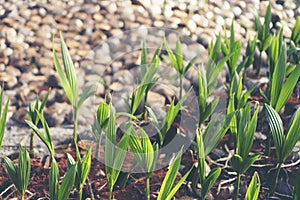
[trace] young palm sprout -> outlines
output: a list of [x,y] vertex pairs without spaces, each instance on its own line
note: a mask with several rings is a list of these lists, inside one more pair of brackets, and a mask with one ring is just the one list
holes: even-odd
[[231,162],[233,170],[237,173],[237,177],[235,187],[233,200],[238,199],[239,190],[240,186],[240,179],[241,175],[247,171],[251,166],[260,156],[260,154],[249,155],[250,150],[251,150],[254,138],[254,134],[256,130],[257,122],[258,110],[257,106],[251,119],[251,109],[249,102],[244,109],[241,109],[236,113],[237,123],[236,152],[231,158]]
[[181,99],[183,94],[183,81],[184,77],[187,72],[196,62],[198,58],[198,56],[193,57],[185,67],[184,65],[183,56],[181,44],[180,39],[177,40],[176,45],[176,51],[174,56],[174,54],[171,49],[170,49],[168,44],[166,38],[164,38],[164,44],[169,57],[173,66],[177,73],[179,77],[179,82],[180,80],[179,87],[180,90],[179,95],[179,99]]
[[[29,119],[33,124],[37,126],[39,121],[38,113],[41,114],[48,98],[50,92],[50,88],[47,93],[43,99],[41,103],[42,104],[39,104],[38,97],[37,95],[36,100],[34,104],[32,103],[29,104],[29,108],[27,114],[28,112]],[[33,143],[34,132],[32,129],[30,139],[30,156],[32,157],[34,156]]]
[[278,113],[270,106],[266,104],[265,104],[268,122],[271,129],[271,134],[272,134],[276,151],[276,155],[277,159],[278,162],[274,180],[271,189],[271,193],[272,195],[275,191],[279,174],[282,165],[290,154],[296,143],[300,138],[300,109],[298,109],[292,118],[289,124],[289,127],[287,132],[285,135],[284,132],[283,123]]
[[261,24],[260,20],[258,16],[255,17],[255,29],[257,33],[257,46],[260,53],[259,57],[258,66],[256,66],[257,72],[256,70],[256,75],[257,77],[260,73],[260,71],[262,63],[262,53],[267,50],[267,49],[269,46],[272,39],[272,35],[270,33],[270,25],[272,13],[271,12],[271,7],[270,2],[269,4],[266,11],[264,20],[264,24]]
[[5,165],[8,172],[8,174],[11,180],[16,188],[21,194],[21,200],[25,200],[25,195],[29,181],[30,177],[31,166],[30,165],[30,157],[28,152],[24,146],[24,148],[20,146],[19,151],[18,164],[17,168],[13,163],[12,160],[11,160],[7,157],[4,158]]
[[173,187],[180,165],[182,153],[182,148],[178,153],[173,162],[170,166],[168,171],[164,179],[158,194],[157,200],[171,200],[172,198],[179,189],[186,179],[190,173],[192,169],[192,167]]
[[63,67],[60,65],[58,57],[53,44],[53,51],[54,63],[56,70],[58,73],[61,84],[70,102],[73,107],[74,118],[73,139],[73,145],[77,145],[77,140],[78,116],[78,112],[83,103],[91,96],[95,93],[92,89],[92,86],[87,87],[87,88],[82,94],[79,99],[78,90],[78,86],[76,73],[75,68],[67,47],[63,38],[62,34],[60,34],[61,53],[62,55]]

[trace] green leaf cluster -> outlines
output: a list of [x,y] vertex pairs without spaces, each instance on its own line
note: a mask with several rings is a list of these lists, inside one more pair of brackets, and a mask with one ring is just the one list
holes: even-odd
[[276,156],[279,163],[283,163],[289,155],[294,147],[296,143],[300,138],[300,109],[298,109],[292,118],[289,125],[288,130],[286,134],[284,132],[283,123],[278,113],[270,106],[266,104],[265,105],[267,117],[273,138],[276,151]]
[[4,158],[5,165],[8,172],[8,174],[11,180],[16,188],[22,195],[22,200],[26,198],[24,198],[26,192],[30,177],[31,166],[30,163],[30,157],[28,152],[25,147],[20,146],[19,151],[18,163],[17,167],[13,164],[12,160],[11,160],[7,157]]
[[76,163],[71,165],[68,170],[64,176],[63,180],[60,185],[59,182],[60,180],[59,171],[58,165],[55,159],[52,159],[52,162],[50,170],[49,184],[50,198],[52,200],[67,200],[73,187],[75,181],[76,175]]
[[190,173],[191,172],[191,168],[173,187],[180,165],[182,153],[182,149],[177,155],[174,160],[169,169],[164,179],[158,194],[157,200],[168,200],[172,199],[172,198],[184,182]]
[[129,133],[130,129],[128,128],[127,128],[118,145],[117,146],[116,135],[116,120],[115,115],[111,109],[110,113],[106,135],[105,146],[105,163],[106,175],[108,183],[109,195],[109,199],[113,198],[112,197],[112,194],[113,188],[119,176],[126,154],[129,142]]
[[[230,56],[226,63],[228,68],[230,80],[232,80],[232,78],[236,72],[237,70],[238,64],[237,66],[239,56],[240,56],[242,46],[241,41],[236,41],[235,38],[234,28],[234,24],[233,20],[231,25],[230,32],[230,37],[227,37],[226,30],[225,33],[225,39],[223,43],[222,41],[221,48],[222,52],[224,56],[225,57]],[[240,72],[239,70],[238,73]]]
[[249,155],[250,151],[251,150],[254,138],[254,134],[256,130],[258,113],[258,107],[256,108],[252,117],[251,119],[251,110],[250,103],[248,103],[244,109],[240,109],[237,113],[236,115],[237,121],[237,128],[236,149],[236,153],[232,156],[231,161],[232,166],[235,171],[239,174],[241,174],[245,173],[248,169],[260,156],[259,154],[251,155]]
[[273,37],[269,50],[269,81],[267,90],[265,93],[261,91],[261,93],[267,103],[273,107],[277,112],[280,112],[292,94],[293,90],[295,87],[300,76],[300,65],[290,65],[287,61],[287,47],[286,42],[283,42],[282,28],[277,35]]
[[261,185],[259,176],[257,172],[255,172],[252,177],[251,181],[249,185],[246,193],[245,200],[256,200],[258,199]]

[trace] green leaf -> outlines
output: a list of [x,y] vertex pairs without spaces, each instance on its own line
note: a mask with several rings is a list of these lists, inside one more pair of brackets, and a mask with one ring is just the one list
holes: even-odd
[[103,103],[98,106],[97,113],[97,120],[102,130],[104,130],[107,126],[108,125],[109,113],[110,105],[105,102]]
[[250,183],[246,193],[245,200],[257,200],[259,196],[260,188],[260,181],[259,176],[257,172],[255,172],[254,175],[253,175]]
[[192,168],[187,172],[186,173],[177,183],[172,189],[169,193],[167,197],[166,196],[166,200],[171,200],[172,198],[176,193],[187,178],[191,172],[192,170]]
[[216,40],[214,44],[212,42],[211,44],[211,48],[209,48],[209,60],[212,60],[216,66],[216,62],[217,63],[219,58],[219,54],[221,50],[221,37],[219,34],[216,38]]
[[9,178],[10,176],[10,179],[13,183],[19,192],[22,192],[21,183],[18,178],[17,170],[13,163],[8,157],[4,157],[4,160],[6,168],[8,172]]
[[[108,123],[108,128],[106,133],[105,146],[105,162],[106,166],[113,166],[114,160],[115,151],[116,139],[116,121],[114,113],[113,113],[111,109],[110,113],[111,112]],[[110,172],[110,168],[106,167],[106,171]]]
[[18,161],[18,167],[17,171],[18,175],[18,180],[21,184],[22,194],[25,194],[29,181],[30,177],[31,166],[30,165],[30,157],[28,152],[25,147],[20,146],[19,156]]
[[55,68],[58,73],[59,78],[62,86],[69,100],[72,105],[75,105],[76,103],[75,99],[73,99],[72,89],[69,82],[68,81],[63,69],[60,64],[59,61],[58,57],[54,48],[54,40],[53,42],[53,50],[52,48],[53,54],[54,64]]
[[74,101],[72,105],[75,106],[77,106],[78,90],[77,78],[76,75],[75,68],[67,47],[64,41],[62,34],[60,32],[60,39],[62,54],[62,58],[64,66],[65,74],[68,82],[72,91],[73,101]]
[[[198,98],[198,102],[200,113],[201,114],[205,112],[206,103],[207,97],[207,83],[206,78],[200,71],[199,69],[198,74],[198,91],[199,95]],[[200,117],[202,117],[201,115]]]
[[267,9],[265,14],[264,27],[264,35],[266,38],[268,34],[269,36],[270,25],[272,12],[271,14],[271,5],[269,2],[269,6],[268,4]]
[[58,165],[55,159],[53,158],[52,157],[52,162],[50,170],[49,185],[50,199],[53,200],[58,200],[58,188],[59,176],[59,172]]
[[260,154],[256,154],[252,156],[249,156],[243,160],[243,161],[240,172],[242,174],[246,172],[251,166],[260,156]]
[[206,175],[206,167],[205,156],[206,158],[204,147],[203,136],[201,131],[198,127],[196,134],[197,154],[198,152],[198,165],[197,169],[199,174],[200,179],[200,183],[203,183],[205,181]]
[[76,164],[75,164],[70,167],[63,180],[58,193],[58,199],[61,200],[67,200],[73,187],[75,181],[76,173]]
[[[89,146],[88,150],[84,156],[83,161],[82,159],[82,163],[80,163],[81,167],[80,175],[82,176],[80,178],[81,182],[80,187],[82,188],[87,179],[88,175],[90,171],[91,163],[91,159],[92,145],[90,145],[90,148]],[[78,164],[79,166],[79,163]]]
[[41,114],[45,106],[48,99],[50,93],[50,89],[48,89],[48,91],[44,97],[41,103],[41,104],[38,109]]
[[206,107],[206,109],[204,113],[203,112],[203,116],[199,116],[201,117],[201,121],[203,122],[211,116],[211,115],[214,111],[219,102],[219,97],[216,98],[211,101],[213,102],[210,102]]
[[179,68],[176,57],[173,53],[171,49],[169,48],[166,38],[164,38],[164,45],[168,54],[169,59],[170,57],[171,62],[173,65],[176,71],[179,73],[180,69],[179,71]]
[[181,107],[187,96],[185,95],[180,99],[176,105],[175,107],[174,104],[174,100],[172,101],[170,106],[163,121],[162,126],[161,132],[162,138],[160,138],[161,145],[163,142],[167,132],[170,128],[176,117]]
[[201,194],[202,198],[204,199],[213,185],[216,181],[220,175],[221,171],[221,168],[216,168],[212,169],[206,178],[205,182],[203,184],[203,188]]
[[195,64],[197,60],[197,59],[201,56],[197,55],[193,57],[189,62],[185,68],[183,74],[186,74],[189,69]]
[[183,57],[181,43],[179,38],[176,43],[176,59],[178,68],[178,72],[181,74],[183,74]]
[[251,88],[247,89],[247,91],[243,94],[241,99],[240,100],[238,104],[238,108],[240,108],[244,107],[248,99],[253,91],[258,85],[258,83],[254,84]]
[[2,147],[2,143],[4,135],[6,122],[8,109],[9,101],[10,100],[7,100],[2,113],[2,102],[3,94],[3,90],[1,90],[0,95],[0,105],[1,103],[0,110],[0,151]]
[[205,156],[209,154],[218,144],[221,140],[227,131],[229,127],[229,125],[234,114],[235,113],[230,113],[216,125],[216,122],[219,116],[214,117],[209,123],[204,132],[203,138],[205,150]]
[[126,156],[127,150],[129,143],[129,138],[130,138],[127,130],[124,135],[122,137],[119,143],[118,147],[115,152],[115,157],[113,158],[114,160],[111,177],[112,177],[112,186],[115,184],[120,173],[120,171],[122,167],[124,160]]
[[37,127],[37,126],[30,121],[25,120],[26,122],[32,129],[42,141],[45,144],[49,151],[51,156],[54,156],[54,146],[52,141],[52,137],[51,136],[49,127],[42,113],[37,113],[40,120],[42,124],[44,131],[44,133],[41,132]]
[[276,155],[279,162],[282,162],[283,160],[282,152],[285,139],[283,125],[282,121],[278,113],[270,106],[266,104],[265,105],[267,113],[267,117],[273,138],[276,149]]
[[[131,112],[132,116],[136,111],[141,102],[143,95],[145,95],[145,92],[149,89],[150,85],[151,87],[156,83],[158,79],[156,75],[159,65],[160,64],[154,64],[150,66],[150,67],[147,71],[142,80],[140,85],[137,90],[132,93]],[[160,58],[156,57],[157,60],[159,60],[159,59]],[[160,61],[156,61],[158,62]]]
[[92,90],[93,86],[94,85],[91,85],[87,87],[81,95],[77,104],[77,108],[80,108],[81,106],[87,99],[95,94],[95,90]]
[[283,160],[283,161],[286,160],[286,159],[291,152],[297,142],[300,138],[300,109],[298,109],[295,114],[292,122],[288,132],[286,135],[282,150]]
[[[238,143],[239,143],[238,147],[238,151],[239,155],[244,158],[248,157],[248,155],[252,147],[253,143],[254,135],[256,128],[257,124],[258,110],[258,105],[253,115],[251,120],[246,120],[246,121],[245,125],[241,125],[246,129],[242,129],[245,131],[242,131],[238,132]],[[249,115],[250,117],[250,104],[248,104],[248,110],[245,109],[245,112],[242,117],[245,117],[245,115]]]
[[242,170],[243,159],[240,155],[236,154],[235,154],[231,157],[231,161],[230,159],[232,167],[236,172],[240,173]]
[[169,169],[164,179],[162,184],[158,195],[157,200],[164,200],[167,198],[170,193],[172,189],[173,184],[176,178],[179,168],[181,160],[182,153],[182,149],[181,151],[179,151],[175,159],[172,164],[171,164]]
[[300,39],[300,35],[299,31],[300,27],[300,17],[298,16],[295,23],[294,27],[292,31],[291,40],[296,44],[298,43]]
[[298,65],[288,78],[282,87],[280,94],[278,98],[277,105],[276,103],[275,109],[278,113],[286,103],[292,94],[293,91],[299,79],[300,75],[300,65]]
[[154,161],[155,156],[154,149],[148,135],[147,134],[140,126],[139,128],[141,136],[142,152],[145,158],[144,157],[146,168],[146,172],[149,173],[152,168],[153,163],[154,165],[155,159]]
[[142,46],[141,61],[141,69],[142,79],[146,73],[147,69],[147,54],[146,43],[147,42],[143,41]]
[[271,97],[271,105],[273,108],[275,107],[277,103],[279,98],[280,92],[282,89],[286,68],[286,49],[284,46],[281,52],[277,63],[276,63],[274,71],[272,77]]

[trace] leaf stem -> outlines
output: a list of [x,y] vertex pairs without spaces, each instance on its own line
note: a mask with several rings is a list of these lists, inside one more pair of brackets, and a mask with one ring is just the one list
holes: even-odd
[[179,99],[183,98],[182,97],[183,85],[183,76],[181,73],[179,79],[180,77],[180,86]]
[[73,133],[73,146],[75,147],[76,144],[77,146],[77,137],[78,121],[78,111],[77,107],[74,106],[73,108],[74,112],[74,120],[73,124],[74,122]]
[[96,153],[95,157],[98,161],[99,159],[99,152],[101,139],[100,138],[98,142],[97,140],[96,149]]
[[32,129],[30,137],[30,152],[29,153],[31,158],[35,157],[34,156],[33,143],[34,138],[33,140],[34,135],[34,131]]
[[82,186],[79,190],[79,200],[82,200],[83,187]]
[[277,167],[275,177],[273,184],[271,188],[270,194],[273,195],[275,191],[278,180],[279,175],[281,167],[283,163],[282,162],[278,164]]
[[238,172],[237,177],[234,189],[234,195],[233,200],[237,200],[238,198],[239,191],[240,187],[240,180],[241,174],[239,173]]
[[144,113],[144,120],[147,120],[148,116],[147,118],[147,112],[146,108],[148,101],[147,103],[148,99],[148,95],[149,89],[148,87],[145,92],[144,101],[144,105],[143,109]]
[[150,200],[150,177],[147,176],[146,179],[146,196],[147,200]]
[[108,200],[112,200],[112,192],[113,191],[109,190],[108,195]]

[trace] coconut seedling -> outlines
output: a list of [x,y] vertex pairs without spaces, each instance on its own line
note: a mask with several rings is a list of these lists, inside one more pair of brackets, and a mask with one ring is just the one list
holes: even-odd
[[266,102],[274,108],[278,112],[280,112],[292,94],[293,90],[295,87],[300,76],[300,67],[295,65],[289,65],[287,62],[287,49],[285,41],[282,46],[282,42],[283,38],[282,33],[282,28],[276,37],[275,35],[270,46],[269,67],[269,82],[267,92],[267,97]]
[[237,71],[237,69],[238,65],[237,65],[241,50],[242,46],[241,41],[237,40],[235,40],[234,26],[234,22],[233,20],[231,25],[230,32],[230,37],[227,37],[226,30],[225,33],[225,39],[223,43],[222,41],[221,48],[222,52],[224,56],[225,57],[230,56],[230,58],[226,61],[229,73],[229,80],[231,81],[236,72],[238,73],[241,71]]
[[[158,77],[157,73],[159,66],[160,61],[158,55],[160,50],[157,50],[156,54],[155,54],[149,67],[146,67],[146,64],[142,64],[142,79],[139,87],[134,91],[133,92],[131,96],[130,113],[131,115],[135,115],[138,108],[143,98],[143,96],[145,101],[144,104],[144,108],[147,103],[147,99],[148,93],[158,80],[159,77]],[[146,58],[142,58],[142,63],[147,61],[143,61]],[[144,49],[142,54],[146,54]]]
[[[283,42],[282,28],[278,33],[278,34],[273,37],[269,50],[269,80],[266,91],[264,93],[261,89],[260,92],[263,97],[265,102],[275,109],[277,112],[281,112],[281,111],[292,94],[294,89],[295,88],[300,76],[300,65],[295,65],[287,63],[287,47],[286,42]],[[266,150],[268,153],[269,151],[271,141],[271,137],[272,136],[268,135],[268,146]]]
[[250,151],[252,147],[254,138],[254,134],[256,130],[258,113],[258,105],[255,110],[253,115],[251,119],[251,108],[249,102],[244,108],[239,110],[236,115],[237,121],[237,128],[236,149],[235,153],[231,159],[231,163],[233,170],[237,173],[237,177],[234,190],[234,200],[238,199],[239,190],[240,186],[240,179],[241,175],[245,173],[251,166],[260,156],[260,154],[249,155]]
[[95,158],[99,160],[100,156],[100,151],[99,153],[101,141],[103,131],[105,131],[107,127],[108,124],[110,107],[105,101],[98,106],[96,120],[95,120],[93,125],[92,126],[93,133],[96,139],[96,153]]
[[126,156],[127,149],[129,144],[129,135],[128,131],[130,131],[130,129],[125,130],[125,132],[117,146],[116,133],[116,117],[113,111],[111,109],[106,133],[105,142],[105,167],[106,175],[108,186],[108,199],[111,200],[113,196],[112,195],[113,189],[116,182],[120,174],[121,169]]
[[292,55],[291,56],[293,59],[294,64],[300,64],[299,46],[300,38],[300,17],[297,17],[294,27],[293,26],[291,37],[289,41],[290,45],[289,46],[288,55]]
[[6,122],[8,109],[9,101],[8,99],[6,102],[4,108],[2,108],[3,96],[3,85],[1,90],[1,87],[0,90],[0,151],[2,147],[2,143],[4,135]]
[[259,176],[257,172],[254,172],[253,176],[252,177],[251,181],[249,185],[245,196],[245,200],[256,200],[258,199],[261,185]]
[[90,146],[85,154],[83,158],[81,158],[81,156],[78,150],[76,152],[76,157],[77,163],[74,159],[70,154],[67,154],[69,167],[69,170],[71,170],[72,166],[76,165],[76,174],[74,184],[79,194],[79,199],[81,200],[82,198],[83,187],[86,182],[88,178],[88,175],[90,171],[91,163],[92,145],[90,145]]
[[208,175],[206,175],[206,163],[205,159],[208,154],[217,146],[229,128],[230,122],[234,113],[231,113],[224,118],[224,119],[217,123],[217,119],[219,116],[214,117],[209,123],[203,133],[200,128],[197,129],[196,136],[196,141],[195,146],[197,153],[197,157],[198,163],[196,172],[193,176],[192,181],[192,187],[194,190],[199,182],[201,185],[201,199],[205,199],[205,198],[213,185],[219,176],[221,172],[221,168],[216,168],[212,169]]
[[[250,88],[244,92],[243,91],[243,78],[241,77],[235,72],[235,74],[232,79],[229,90],[228,88],[226,89],[230,91],[229,92],[229,98],[227,108],[227,113],[232,113],[237,111],[245,107],[248,100],[253,90],[256,88],[257,84],[255,84]],[[235,115],[234,115],[230,124],[230,129],[234,139],[236,142],[237,136],[237,119]]]
[[94,91],[92,89],[92,85],[86,88],[86,90],[82,93],[80,97],[79,98],[78,90],[78,86],[76,73],[75,68],[67,47],[63,38],[62,34],[60,32],[60,38],[61,52],[63,64],[63,68],[60,63],[55,49],[53,44],[53,55],[55,68],[57,72],[62,86],[73,108],[74,119],[73,126],[74,124],[73,133],[73,146],[77,145],[77,138],[78,132],[77,134],[78,122],[78,114],[79,110],[82,105],[90,96],[94,95]]
[[237,70],[239,73],[243,68],[243,76],[241,77],[245,78],[247,70],[251,65],[254,61],[254,58],[256,47],[257,36],[256,35],[253,39],[249,39],[247,43],[247,45],[245,55],[243,55],[243,57],[242,62],[238,65]]
[[170,166],[168,171],[161,185],[161,187],[158,194],[157,200],[171,200],[172,198],[179,189],[186,179],[190,173],[192,169],[192,168],[188,171],[186,173],[174,186],[174,182],[177,176],[180,165],[182,154],[182,149],[181,149],[176,156],[174,160]]
[[7,157],[4,158],[5,165],[8,172],[8,174],[15,187],[21,194],[21,200],[25,200],[25,196],[30,177],[31,166],[30,165],[30,157],[28,152],[25,147],[20,146],[19,149],[18,165],[16,167],[13,163],[12,160],[11,160]]
[[[46,104],[50,92],[50,88],[44,97],[41,103],[39,103],[38,97],[37,95],[35,103],[30,103],[29,106],[27,113],[28,113],[29,119],[33,124],[37,126],[39,122],[38,112],[39,113],[41,114],[43,111],[43,109]],[[30,156],[33,157],[34,155],[33,144],[34,132],[32,129],[30,137]]]
[[217,85],[217,78],[221,70],[226,62],[233,54],[234,53],[230,53],[219,61],[219,57],[221,50],[221,44],[222,44],[220,35],[218,35],[215,41],[210,43],[208,48],[209,54],[209,60],[205,68],[205,72],[201,70],[198,70],[198,99],[199,115],[199,119],[198,126],[201,127],[201,124],[207,120],[211,115],[214,111],[219,101],[218,97],[214,98],[211,102],[207,102],[208,97],[212,94],[215,89]]
[[156,161],[158,156],[158,143],[156,143],[152,144],[149,137],[145,131],[140,127],[138,127],[139,136],[135,130],[133,126],[134,125],[130,125],[129,129],[131,129],[130,133],[130,137],[129,144],[131,149],[134,154],[135,159],[140,165],[142,167],[146,174],[146,185],[145,194],[147,199],[150,200],[150,179],[153,172],[155,168]]
[[[215,85],[213,81],[207,80],[207,74],[211,74],[209,72],[205,73],[202,73],[199,69],[198,71],[198,99],[199,115],[199,119],[198,126],[201,127],[201,124],[207,120],[211,115],[214,111],[219,101],[219,99],[218,97],[213,99],[211,102],[207,102],[207,99],[211,94],[213,90],[212,87],[209,91],[210,86],[207,84],[210,83],[211,85]],[[212,68],[208,69],[206,70],[212,70],[210,69]]]
[[283,123],[278,113],[275,109],[270,106],[266,104],[265,105],[267,118],[268,120],[274,142],[276,152],[276,156],[278,163],[277,162],[276,172],[274,178],[273,184],[271,187],[271,192],[269,193],[273,194],[274,193],[276,188],[277,182],[281,167],[282,166],[294,147],[297,142],[300,138],[300,109],[297,110],[293,116],[289,124],[286,135],[284,132]]
[[164,38],[164,45],[168,54],[168,56],[171,62],[179,77],[179,90],[180,88],[179,95],[179,99],[181,99],[183,95],[183,80],[187,72],[196,62],[199,56],[196,56],[191,59],[186,66],[185,64],[184,66],[183,54],[181,44],[181,42],[179,38],[176,43],[176,47],[175,56],[172,50],[170,48],[167,42],[166,38]]
[[149,68],[155,68],[157,71],[160,63],[160,61],[159,56],[161,52],[161,46],[158,48],[156,50],[152,58],[150,63],[148,63],[147,58],[147,50],[145,40],[142,45],[141,64],[141,70],[142,84],[146,84],[147,88],[146,86],[144,97],[144,104],[143,108],[144,116],[145,120],[147,117],[146,106],[149,106],[147,105],[148,97],[148,92],[151,90],[158,80],[159,77],[156,73],[150,81],[152,82],[147,82],[143,81],[144,77],[145,79],[147,74],[148,77],[147,70],[148,72]]
[[49,184],[50,200],[67,200],[73,187],[75,181],[76,173],[76,163],[70,166],[63,179],[61,183],[62,184],[59,184],[60,180],[59,171],[58,165],[55,159],[53,157],[50,171]]
[[31,121],[26,120],[26,122],[28,125],[32,130],[41,140],[46,146],[47,147],[52,158],[54,158],[55,153],[54,150],[54,145],[52,139],[51,132],[50,134],[50,129],[47,122],[44,117],[43,113],[41,113],[37,112],[38,121],[39,120],[40,120],[44,131],[43,132],[39,130],[39,128]]
[[272,34],[271,36],[270,31],[271,15],[272,15],[271,11],[271,7],[270,2],[269,5],[267,7],[264,19],[264,24],[262,24],[259,18],[259,16],[255,16],[255,30],[257,33],[257,40],[256,44],[260,54],[259,55],[258,65],[256,67],[256,75],[257,77],[260,73],[260,71],[262,63],[262,53],[267,50],[267,49],[269,46],[272,39]]

